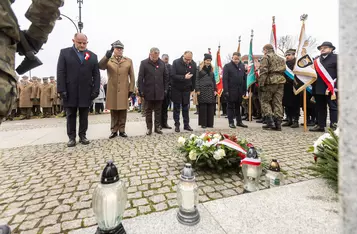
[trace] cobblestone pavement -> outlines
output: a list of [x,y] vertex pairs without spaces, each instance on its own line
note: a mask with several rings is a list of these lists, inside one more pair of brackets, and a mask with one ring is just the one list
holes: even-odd
[[[176,186],[179,174],[184,164],[184,157],[175,150],[178,136],[189,136],[190,133],[171,134],[133,137],[127,139],[101,140],[92,141],[89,146],[78,145],[73,148],[68,148],[63,144],[53,144],[30,146],[0,150],[0,224],[9,223],[15,233],[66,233],[71,230],[96,225],[91,206],[92,192],[98,183],[100,174],[108,159],[113,159],[120,171],[121,179],[125,181],[128,187],[128,201],[124,217],[128,218],[177,207],[176,194]],[[311,155],[305,151],[320,134],[296,132],[290,129],[282,132],[272,132],[259,129],[222,130],[225,133],[237,134],[241,137],[246,138],[257,147],[262,149],[267,159],[276,158],[280,160],[281,166],[286,171],[286,183],[293,183],[314,178],[313,174],[304,167],[311,165],[313,160]],[[235,169],[221,175],[197,170],[197,180],[200,187],[199,192],[200,203],[243,193],[243,184]]]
[[[51,118],[34,118],[30,120],[21,120],[7,121],[1,124],[0,128],[0,132],[3,131],[27,130],[32,129],[45,128],[62,127],[66,127],[66,118],[62,117],[55,117]],[[89,124],[93,124],[110,123],[110,114],[102,114],[98,115],[89,115]],[[127,122],[136,122],[145,121],[145,118],[141,116],[141,113],[133,112],[128,112]],[[190,119],[197,119],[199,115],[195,115],[193,111],[190,111]],[[173,119],[172,112],[169,112],[168,119]]]

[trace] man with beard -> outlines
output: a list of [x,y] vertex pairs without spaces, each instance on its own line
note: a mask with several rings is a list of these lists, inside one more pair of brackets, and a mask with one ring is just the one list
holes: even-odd
[[232,58],[231,62],[225,65],[223,69],[223,86],[224,94],[228,102],[227,112],[228,114],[229,128],[236,128],[236,125],[234,123],[234,118],[235,116],[237,126],[247,128],[248,126],[242,123],[240,108],[241,108],[242,100],[246,93],[246,77],[247,77],[244,64],[241,62],[240,58],[241,54],[237,52],[234,52]]
[[[284,84],[284,88],[283,105],[285,108],[287,116],[287,122],[281,125],[285,127],[291,126],[289,127],[293,128],[298,128],[299,126],[298,119],[299,121],[300,107],[300,95],[295,95],[294,92],[294,80],[290,78],[286,75],[284,75],[286,79],[286,83]],[[293,70],[296,60],[295,56],[296,50],[294,49],[288,49],[285,54],[287,67],[291,70]]]
[[184,126],[184,130],[193,131],[189,124],[189,113],[190,93],[196,88],[194,87],[196,80],[196,72],[197,68],[196,64],[192,59],[193,55],[191,51],[186,51],[181,58],[177,59],[173,62],[171,72],[172,89],[172,93],[171,97],[174,104],[173,116],[175,123],[175,132],[180,132],[180,110],[182,105],[182,111]]
[[315,69],[317,73],[317,79],[313,86],[313,92],[316,102],[316,107],[318,111],[318,124],[314,127],[309,130],[315,132],[323,132],[325,131],[327,115],[327,105],[329,106],[330,116],[330,126],[333,130],[337,128],[338,116],[337,93],[337,55],[332,52],[336,49],[331,42],[324,42],[319,46],[317,48],[322,55],[314,60]]

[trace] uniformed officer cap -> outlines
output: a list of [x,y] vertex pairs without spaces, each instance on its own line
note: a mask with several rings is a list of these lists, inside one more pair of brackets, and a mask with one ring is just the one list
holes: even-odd
[[41,81],[41,78],[39,77],[36,78],[38,79],[36,80]]
[[54,76],[50,76],[50,80],[54,80],[56,78]]
[[22,76],[23,81],[24,80],[28,80],[29,77],[27,76]]
[[48,77],[44,77],[41,79],[45,80],[48,80]]
[[116,41],[113,43],[112,42],[112,47],[115,48],[123,48],[124,50],[124,47],[123,42],[122,44],[120,40],[118,40]]
[[296,53],[296,49],[288,49],[285,53],[285,55],[289,54],[293,54],[293,55]]

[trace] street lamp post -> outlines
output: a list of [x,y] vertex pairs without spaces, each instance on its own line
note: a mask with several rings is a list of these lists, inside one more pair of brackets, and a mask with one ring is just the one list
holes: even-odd
[[81,5],[83,4],[83,0],[77,0],[77,2],[79,5],[79,20],[78,24],[79,32],[81,32],[83,28],[83,22],[81,20],[81,7],[82,9]]
[[69,17],[63,14],[60,14],[60,17],[59,16],[58,20],[62,20],[62,17],[61,16],[62,16],[66,18],[71,21],[74,26],[75,26],[77,33],[79,32],[78,28],[74,21]]

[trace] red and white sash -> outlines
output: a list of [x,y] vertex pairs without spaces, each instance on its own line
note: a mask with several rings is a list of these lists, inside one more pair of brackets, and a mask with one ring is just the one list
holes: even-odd
[[315,69],[319,75],[323,80],[327,86],[326,95],[330,92],[332,96],[331,99],[335,99],[336,98],[335,91],[335,83],[336,79],[333,79],[323,65],[321,64],[320,57],[316,59],[315,58],[314,63]]

